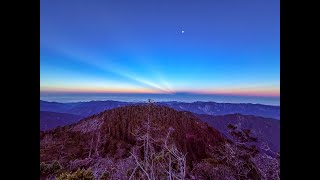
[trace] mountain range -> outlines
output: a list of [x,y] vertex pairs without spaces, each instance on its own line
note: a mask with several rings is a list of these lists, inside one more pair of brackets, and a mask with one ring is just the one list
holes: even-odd
[[[190,103],[184,102],[168,101],[170,102],[157,102],[157,104],[167,106],[179,111],[188,111],[199,114],[218,115],[234,114],[237,113],[245,115],[251,115],[265,117],[269,118],[280,119],[280,106],[275,106],[258,104],[242,103],[227,103],[205,102],[201,102],[199,101]],[[84,117],[99,113],[103,111],[111,109],[128,105],[137,104],[146,104],[144,103],[129,102],[109,101],[97,101],[83,102],[67,103],[49,102],[40,100],[40,111],[46,111],[72,114]]]
[[266,118],[252,115],[232,114],[220,116],[216,116],[201,114],[196,114],[194,115],[203,122],[207,123],[212,127],[217,129],[229,138],[232,138],[227,127],[230,123],[238,129],[249,129],[251,134],[259,140],[253,144],[260,148],[260,150],[266,151],[266,153],[272,156],[276,153],[280,151],[280,121],[270,118]]
[[80,120],[84,117],[72,114],[65,113],[61,113],[45,111],[40,111],[40,129],[43,130],[47,130],[55,128],[59,126],[63,126],[78,122]]
[[[264,146],[272,152],[280,152],[280,121],[277,119],[268,117],[268,116],[279,117],[280,115],[278,106],[272,106],[256,104],[238,104],[226,103],[204,102],[185,103],[183,102],[160,102],[155,104],[169,107],[179,111],[185,111],[193,113],[198,119],[217,129],[223,134],[230,138],[230,135],[227,128],[228,123],[235,125],[240,129],[250,129],[253,135],[257,137],[259,141],[254,144],[258,147]],[[94,101],[88,102],[66,103],[49,102],[40,100],[40,130],[47,130],[55,128],[59,126],[65,126],[77,122],[81,119],[107,110],[130,105],[146,104],[144,103],[121,102],[115,101]]]
[[[134,104],[103,111],[85,118],[75,123],[45,131],[40,131],[40,156],[41,164],[40,173],[43,179],[58,176],[62,173],[74,172],[78,169],[83,168],[92,170],[95,177],[102,179],[148,179],[151,175],[157,179],[164,179],[170,175],[184,179],[279,179],[279,161],[278,157],[265,156],[255,145],[249,145],[248,143],[258,141],[248,129],[238,128],[239,124],[228,124],[227,127],[231,136],[227,136],[209,124],[225,125],[219,121],[226,116],[215,117],[199,115],[185,111],[179,111],[163,105],[155,104]],[[244,116],[236,114],[227,116],[227,123],[231,123],[230,118],[239,121]],[[250,122],[254,116],[248,116],[244,122]],[[64,173],[63,177],[72,176]]]

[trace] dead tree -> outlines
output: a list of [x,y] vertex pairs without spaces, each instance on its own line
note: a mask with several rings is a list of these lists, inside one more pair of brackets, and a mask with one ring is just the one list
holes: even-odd
[[[186,175],[186,155],[188,154],[184,154],[177,149],[175,145],[176,144],[168,145],[168,142],[170,135],[174,130],[173,128],[169,128],[169,130],[166,137],[164,141],[164,150],[168,152],[167,160],[168,178],[171,179],[174,177],[176,178],[174,179],[181,179],[181,180],[185,179]],[[176,164],[178,168],[178,169],[175,170],[172,168],[173,164]]]
[[99,154],[98,148],[100,144],[100,132],[99,130],[97,137],[96,145],[94,146],[96,146],[95,149],[95,154],[98,158]]
[[[186,154],[181,153],[176,147],[173,143],[169,143],[169,139],[171,134],[174,130],[173,128],[169,128],[169,132],[165,135],[157,139],[153,135],[157,128],[153,126],[150,117],[151,108],[153,102],[149,99],[149,111],[147,116],[147,120],[138,131],[139,131],[136,135],[138,141],[142,142],[142,145],[134,148],[131,153],[131,157],[135,160],[136,166],[131,174],[129,179],[135,178],[135,174],[139,178],[151,180],[160,179],[173,179],[184,180],[186,176]],[[139,149],[143,148],[143,157],[139,156]],[[155,150],[156,145],[162,148],[159,150]]]
[[92,136],[91,140],[89,153],[88,158],[91,158],[91,154],[93,145],[93,140],[94,134],[92,134]]

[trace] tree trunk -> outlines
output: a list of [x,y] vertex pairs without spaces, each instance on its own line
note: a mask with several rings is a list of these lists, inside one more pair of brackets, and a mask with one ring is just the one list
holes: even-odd
[[95,153],[97,157],[99,156],[98,147],[100,143],[100,131],[99,131],[96,143]]
[[88,158],[91,158],[91,154],[93,143],[93,134],[92,137],[91,141],[89,154]]

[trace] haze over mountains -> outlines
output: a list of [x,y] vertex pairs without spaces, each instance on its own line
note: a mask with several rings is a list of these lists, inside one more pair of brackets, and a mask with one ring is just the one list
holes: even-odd
[[[157,104],[164,105],[170,107],[179,111],[188,111],[199,114],[217,115],[221,115],[232,114],[237,113],[245,115],[251,115],[265,117],[269,118],[280,119],[280,107],[278,106],[263,105],[259,104],[241,103],[238,104],[234,103],[227,103],[205,102],[194,102],[190,103],[182,102],[171,101],[169,102],[157,102]],[[40,111],[46,111],[72,114],[80,116],[85,117],[110,109],[123,106],[135,104],[145,104],[143,103],[126,102],[114,101],[95,101],[85,102],[67,103],[49,102],[40,100]]]
[[179,111],[188,111],[199,114],[218,115],[234,114],[237,113],[245,115],[251,115],[271,118],[278,119],[280,119],[280,106],[275,106],[258,104],[244,103],[226,103],[206,102],[202,102],[199,101],[191,103],[179,102],[163,102],[157,103],[170,107]]

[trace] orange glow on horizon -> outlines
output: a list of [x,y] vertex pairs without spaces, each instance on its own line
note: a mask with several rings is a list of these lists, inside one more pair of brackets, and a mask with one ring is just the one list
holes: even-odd
[[275,97],[279,97],[280,95],[280,90],[267,88],[237,88],[232,89],[218,89],[206,90],[192,91],[193,93],[202,94],[214,94],[227,95],[231,95],[250,96],[256,96]]
[[[98,88],[94,87],[88,88],[72,88],[50,87],[41,87],[40,90],[41,92],[56,93],[104,93],[135,94],[175,94],[175,92],[170,93],[169,91],[168,93],[158,90],[156,90],[144,88],[125,88],[127,89],[121,88]],[[220,95],[251,96],[256,96],[275,97],[279,97],[280,95],[280,90],[269,88],[235,88],[233,89],[223,89],[195,90],[183,91],[179,91],[177,92],[182,92],[196,94],[216,94]]]

